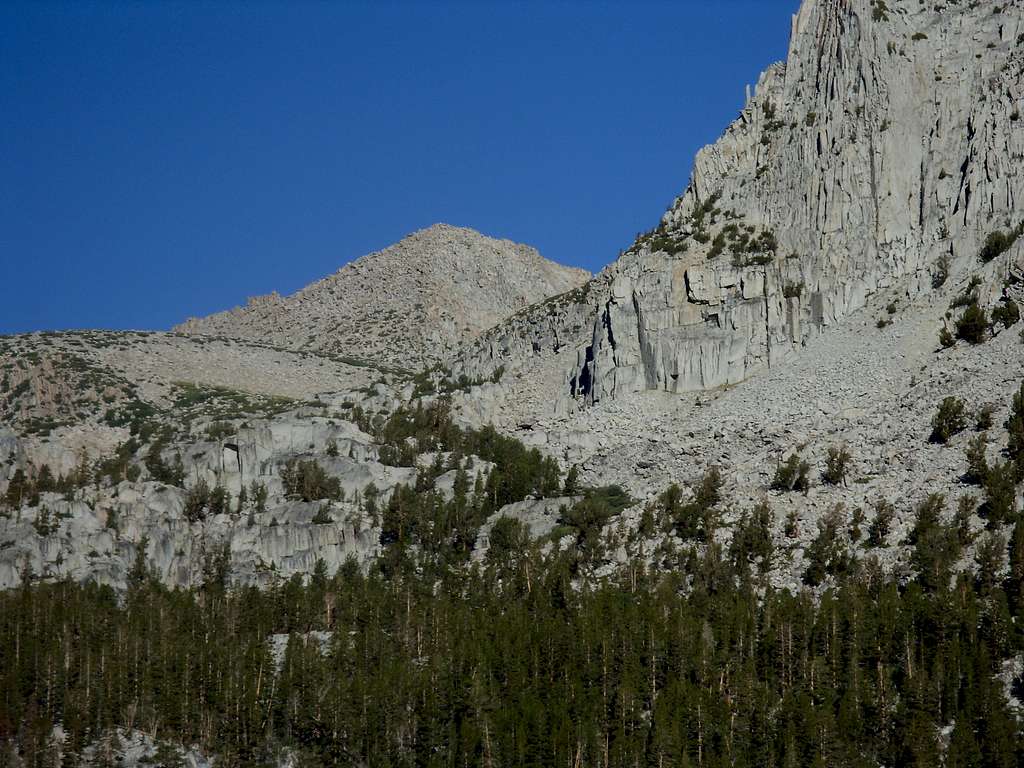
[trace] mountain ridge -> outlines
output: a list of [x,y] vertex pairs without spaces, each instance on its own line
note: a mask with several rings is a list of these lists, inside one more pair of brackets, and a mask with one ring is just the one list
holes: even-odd
[[172,330],[191,335],[215,335],[268,342],[289,348],[338,353],[413,368],[440,362],[462,344],[523,307],[580,285],[589,275],[585,270],[562,266],[541,256],[535,249],[507,240],[493,239],[471,229],[444,224],[436,224],[408,235],[393,245],[355,259],[333,273],[289,295],[272,294],[250,298],[244,306],[200,318],[190,318]]

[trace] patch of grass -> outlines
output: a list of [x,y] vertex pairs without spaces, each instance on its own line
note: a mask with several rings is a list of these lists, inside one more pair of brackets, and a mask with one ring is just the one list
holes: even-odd
[[224,421],[240,418],[245,415],[255,415],[272,416],[300,406],[302,402],[288,397],[261,395],[223,387],[182,382],[175,382],[173,408],[194,417],[200,415],[207,416],[215,420]]

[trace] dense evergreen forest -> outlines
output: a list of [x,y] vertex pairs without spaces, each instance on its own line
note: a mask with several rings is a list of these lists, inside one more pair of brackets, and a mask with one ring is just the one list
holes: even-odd
[[[693,586],[683,594],[681,576],[632,575],[574,590],[567,558],[544,563],[534,553],[513,564],[495,564],[481,571],[455,572],[435,585],[414,577],[363,575],[352,566],[329,578],[320,570],[305,587],[296,579],[270,591],[227,590],[216,582],[197,592],[169,591],[143,578],[122,603],[106,588],[63,583],[27,587],[0,595],[0,738],[18,738],[28,765],[46,766],[52,723],[63,722],[71,753],[113,725],[129,725],[218,752],[224,765],[257,765],[279,745],[293,745],[312,765],[437,766],[1015,766],[1024,754],[1001,681],[999,661],[1020,651],[1020,573],[1001,584],[962,577],[953,588],[925,589],[916,581],[902,587],[868,567],[858,568],[820,598],[759,589],[752,580],[737,582],[729,561],[701,561]],[[269,633],[292,634],[278,672],[267,641]],[[307,631],[329,630],[326,647]]]
[[[991,529],[980,539],[934,495],[918,505],[909,539],[912,569],[887,575],[870,549],[888,536],[892,510],[879,508],[871,522],[829,515],[809,551],[805,590],[772,589],[767,574],[773,557],[785,556],[771,534],[767,503],[746,512],[727,537],[718,536],[723,479],[713,470],[688,494],[674,485],[645,510],[635,545],[653,530],[674,531],[686,546],[636,557],[611,576],[598,577],[594,567],[607,543],[601,527],[630,500],[618,488],[580,489],[575,471],[562,479],[552,461],[490,430],[460,431],[441,404],[399,412],[386,421],[365,423],[396,463],[412,463],[417,452],[438,450],[495,462],[487,479],[463,472],[449,500],[432,490],[430,478],[448,465],[440,457],[414,487],[363,502],[379,518],[384,555],[367,573],[351,562],[332,574],[321,563],[307,580],[296,577],[267,590],[232,586],[227,558],[211,557],[205,584],[193,590],[167,590],[139,554],[126,595],[95,584],[45,583],[27,574],[22,587],[0,594],[0,742],[16,744],[25,766],[75,765],[81,750],[118,727],[134,728],[174,742],[199,745],[225,766],[269,764],[287,746],[303,765],[643,767],[696,766],[923,766],[1006,768],[1024,763],[1024,747],[1013,707],[1020,670],[1007,674],[1007,663],[1024,651],[1024,528],[1013,509],[987,513]],[[503,504],[533,495],[567,494],[579,500],[564,511],[556,537],[573,536],[574,545],[561,549],[530,539],[522,525],[510,519],[495,525],[485,561],[471,561],[470,550],[482,520]],[[314,500],[335,492],[312,466],[294,466],[291,492]],[[56,723],[68,736],[60,759],[50,736]],[[283,653],[275,656],[271,635],[288,637]],[[974,551],[975,567],[959,568],[967,551]]]

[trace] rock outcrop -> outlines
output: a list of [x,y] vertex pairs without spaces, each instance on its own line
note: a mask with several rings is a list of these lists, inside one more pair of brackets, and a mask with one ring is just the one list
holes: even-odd
[[527,306],[581,285],[590,276],[584,271],[559,265],[542,257],[535,249],[509,241],[492,239],[472,230],[439,224],[410,235],[393,246],[351,262],[332,275],[284,298],[276,294],[250,299],[248,306],[185,322],[175,329],[180,332],[256,340],[288,348],[329,352],[414,369],[443,360],[461,344]]
[[[355,501],[371,486],[385,500],[399,483],[414,483],[417,470],[380,464],[372,438],[344,419],[322,417],[313,410],[300,410],[254,420],[215,440],[205,435],[170,442],[162,451],[165,461],[181,460],[185,488],[154,481],[144,468],[142,476],[110,486],[89,486],[62,493],[41,493],[38,501],[0,514],[0,589],[18,583],[23,573],[80,580],[95,579],[122,588],[141,545],[150,568],[168,585],[187,586],[202,582],[211,560],[224,551],[236,582],[261,584],[296,573],[309,573],[320,558],[333,570],[350,557],[364,563],[379,552],[379,530]],[[44,438],[0,434],[0,452],[5,452],[12,472],[20,469],[32,476],[45,464],[56,476],[66,476],[79,458],[71,438],[87,429],[83,427]],[[305,502],[287,497],[281,474],[289,461],[316,461],[339,484],[342,500]],[[186,508],[190,491],[200,485],[224,489],[232,499],[259,486],[266,490],[266,500],[258,510],[229,505],[223,513],[190,517]],[[92,452],[96,454],[97,430],[93,430]],[[6,468],[0,475],[0,485],[7,485]]]

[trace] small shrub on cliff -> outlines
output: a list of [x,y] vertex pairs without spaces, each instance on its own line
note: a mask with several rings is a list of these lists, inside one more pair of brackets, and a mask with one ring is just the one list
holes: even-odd
[[1018,481],[1024,478],[1024,383],[1013,396],[1010,415],[1004,424],[1008,432],[1007,455],[1014,464],[1016,469],[1016,477]]
[[992,310],[991,321],[993,326],[1000,324],[1005,328],[1008,328],[1020,321],[1020,311],[1018,306],[1013,299],[1006,299]]
[[928,439],[932,442],[946,443],[954,435],[967,429],[967,410],[962,399],[955,397],[945,397],[939,404],[938,410],[932,418],[932,432]]
[[563,486],[563,493],[568,496],[574,495],[578,492],[580,487],[579,480],[579,470],[578,465],[574,464],[569,468]]
[[866,520],[866,515],[861,507],[858,507],[853,510],[848,531],[851,542],[855,544],[860,540],[863,534],[863,526]]
[[978,298],[976,289],[982,284],[981,278],[976,275],[971,278],[968,284],[961,293],[954,297],[950,304],[951,309],[970,306],[970,304],[977,303]]
[[230,512],[231,504],[231,494],[223,487],[219,485],[210,490],[208,506],[210,514],[213,516]]
[[746,268],[756,266],[765,266],[772,263],[773,258],[770,253],[759,253],[755,254],[739,253],[734,253],[731,261],[733,268]]
[[882,547],[887,545],[887,539],[891,530],[892,522],[895,516],[895,507],[885,499],[880,499],[875,506],[875,516],[869,527],[867,544],[872,547]]
[[994,405],[990,404],[984,404],[978,411],[976,419],[975,428],[978,432],[983,432],[993,427],[993,416],[996,409]]
[[719,232],[714,238],[712,245],[707,257],[708,259],[712,259],[722,254],[724,250],[726,242],[725,235],[723,232]]
[[943,399],[931,423],[932,430],[929,438],[930,442],[946,444],[952,436],[964,430],[967,426],[966,409],[963,401],[955,397],[950,396]]
[[826,484],[833,485],[838,485],[845,482],[849,465],[852,458],[851,454],[845,446],[837,447],[832,447],[828,448],[826,460],[826,466],[821,478]]
[[961,546],[965,547],[971,545],[976,537],[972,529],[971,519],[978,506],[976,498],[972,495],[966,494],[959,498],[957,506],[957,510],[954,516],[954,523],[957,533],[957,537]]
[[984,263],[988,263],[1002,254],[1011,248],[1021,233],[1021,226],[1008,233],[1000,231],[993,232],[988,235],[979,253],[979,259]]
[[772,533],[772,514],[768,501],[762,500],[749,513],[744,513],[734,529],[734,536],[730,546],[730,558],[746,572],[750,572],[748,567],[758,562],[762,573],[770,569],[774,547]]
[[814,586],[821,584],[827,576],[842,576],[850,570],[853,562],[841,531],[845,526],[845,514],[842,505],[837,505],[824,516],[819,523],[819,534],[807,550],[808,567],[803,576],[804,583]]
[[253,481],[250,486],[249,492],[249,496],[252,500],[252,507],[254,512],[258,513],[262,513],[266,511],[266,504],[268,497],[268,491],[265,484],[261,482]]
[[326,505],[321,505],[314,516],[311,521],[313,525],[323,525],[332,524],[333,520],[329,513]]
[[712,466],[704,475],[699,483],[693,490],[693,498],[684,504],[682,490],[674,483],[658,498],[664,513],[681,538],[694,538],[705,541],[710,540],[717,523],[714,518],[715,510],[721,501],[721,491],[724,481],[719,470]]
[[988,320],[984,310],[976,303],[971,303],[955,322],[956,337],[972,344],[979,344],[984,342],[988,326]]
[[944,253],[937,259],[935,270],[932,277],[932,287],[935,289],[942,287],[948,280],[951,268],[951,257]]
[[987,434],[981,433],[970,440],[965,452],[965,456],[967,463],[967,471],[963,479],[969,483],[981,485],[985,482],[989,471],[986,453],[987,439]]
[[808,462],[802,459],[795,451],[786,460],[778,466],[770,486],[773,490],[806,492],[809,488],[809,480],[810,466]]
[[195,522],[205,518],[207,508],[210,498],[210,489],[205,479],[200,478],[188,491],[186,497],[183,511],[186,518],[189,522]]
[[978,514],[988,519],[989,525],[997,525],[1007,522],[1013,522],[1016,515],[1015,469],[1012,460],[994,464],[989,468],[984,484],[985,498]]
[[160,437],[151,444],[144,459],[144,463],[151,476],[155,481],[170,485],[181,487],[184,480],[184,470],[180,454],[176,455],[174,462],[169,464],[163,458],[163,451],[166,445],[165,437]]
[[783,287],[783,298],[799,298],[802,294],[804,287],[804,283],[786,282]]

